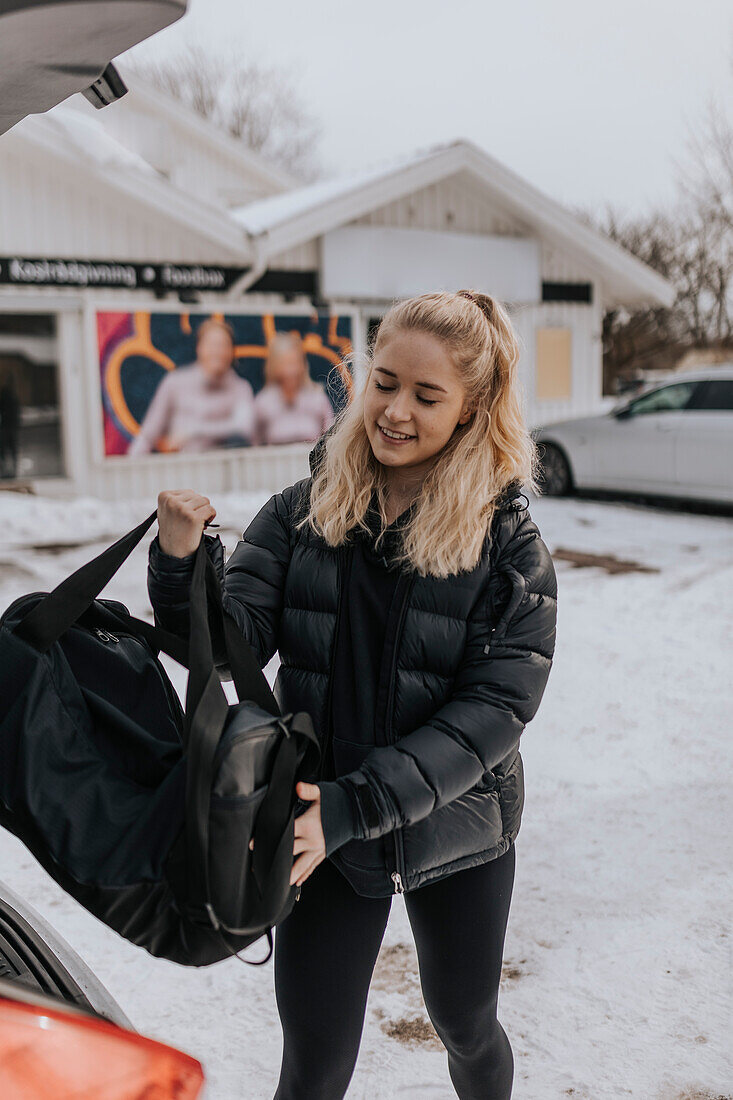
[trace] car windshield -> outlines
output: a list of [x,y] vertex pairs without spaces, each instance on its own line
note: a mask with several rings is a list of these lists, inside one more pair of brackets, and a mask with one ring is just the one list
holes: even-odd
[[635,415],[679,410],[684,408],[688,403],[693,392],[698,385],[698,380],[689,380],[655,389],[651,392],[633,400],[628,406],[631,415]]

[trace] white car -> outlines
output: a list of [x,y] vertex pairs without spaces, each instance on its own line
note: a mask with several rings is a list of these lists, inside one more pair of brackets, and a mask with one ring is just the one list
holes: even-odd
[[665,496],[733,504],[733,363],[681,372],[604,414],[543,424],[532,432],[542,461],[542,489],[546,495],[562,495],[576,489],[596,489]]

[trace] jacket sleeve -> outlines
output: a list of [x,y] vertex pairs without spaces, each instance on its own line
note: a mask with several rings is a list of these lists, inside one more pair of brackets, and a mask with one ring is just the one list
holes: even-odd
[[556,576],[551,556],[533,521],[525,515],[504,547],[500,549],[486,589],[469,620],[466,644],[449,699],[422,725],[392,745],[375,747],[357,769],[339,778],[351,785],[357,804],[361,839],[371,839],[417,821],[476,786],[485,771],[500,766],[518,745],[523,728],[535,716],[547,683],[555,647],[557,596]]
[[[276,651],[283,600],[283,589],[291,555],[290,510],[295,489],[305,484],[301,482],[270,497],[250,523],[228,560],[224,564],[224,548],[219,536],[203,535],[206,549],[215,565],[221,583],[223,606],[235,620],[245,638],[255,648],[261,668],[265,667]],[[157,534],[149,546],[147,585],[156,624],[187,641],[189,634],[189,597],[195,554],[182,558],[173,557],[162,552]],[[209,617],[215,662],[225,679],[230,674],[224,640],[214,618]]]

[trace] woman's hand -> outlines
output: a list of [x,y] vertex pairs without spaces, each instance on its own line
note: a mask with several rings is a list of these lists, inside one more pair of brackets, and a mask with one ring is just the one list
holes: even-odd
[[204,528],[217,514],[208,498],[189,489],[162,491],[158,496],[158,504],[159,544],[162,551],[171,556],[182,558],[196,551],[200,543]]
[[312,805],[305,811],[294,819],[294,857],[298,857],[293,864],[290,879],[290,885],[300,885],[325,858],[325,839],[321,822],[320,790],[317,785],[301,781],[296,784],[296,794],[304,801],[312,801]]
[[[296,793],[302,801],[313,801],[313,805],[306,811],[294,819],[294,856],[300,856],[293,864],[290,879],[290,885],[300,885],[325,857],[325,839],[321,823],[320,804],[320,788],[316,785],[300,781],[296,786]],[[254,838],[249,843],[250,850],[254,850]]]

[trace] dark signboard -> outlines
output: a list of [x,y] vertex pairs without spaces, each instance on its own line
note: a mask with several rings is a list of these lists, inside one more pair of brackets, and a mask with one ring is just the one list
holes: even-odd
[[111,259],[99,260],[67,258],[5,256],[0,258],[0,284],[19,286],[53,286],[57,287],[143,289],[155,291],[227,291],[248,268],[198,264],[131,262]]

